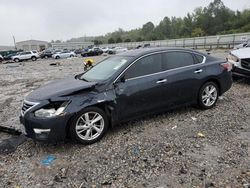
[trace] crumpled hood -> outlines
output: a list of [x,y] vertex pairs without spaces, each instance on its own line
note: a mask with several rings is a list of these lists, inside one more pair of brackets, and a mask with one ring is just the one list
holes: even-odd
[[39,101],[49,99],[53,97],[55,97],[66,96],[76,92],[91,88],[95,86],[96,84],[96,82],[87,82],[80,80],[73,78],[75,77],[70,77],[68,78],[62,79],[50,82],[50,83],[40,87],[29,94],[26,98],[26,100],[35,101]]
[[248,58],[250,58],[250,47],[246,47],[248,48],[243,48],[236,50],[231,51],[231,55],[232,54],[241,59]]

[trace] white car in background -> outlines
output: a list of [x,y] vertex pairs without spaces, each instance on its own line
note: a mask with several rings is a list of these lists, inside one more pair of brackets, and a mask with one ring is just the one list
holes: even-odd
[[234,49],[238,49],[250,47],[250,39],[240,44],[235,46]]
[[1,63],[4,59],[2,55],[0,53],[0,61]]
[[52,58],[53,57],[54,59],[67,58],[72,57],[76,57],[76,54],[74,52],[66,51],[62,51],[64,52],[60,52],[53,54]]
[[128,49],[123,47],[116,47],[112,48],[108,50],[108,54],[117,54],[128,51]]
[[227,59],[233,65],[233,69],[232,70],[233,76],[243,77],[248,78],[250,78],[250,48],[243,48],[239,49],[231,51]]
[[16,62],[24,61],[25,60],[29,60],[36,61],[39,57],[39,55],[37,51],[27,51],[25,52],[21,52],[12,57],[12,60]]
[[115,47],[114,50],[116,54],[128,51],[128,49],[123,47]]

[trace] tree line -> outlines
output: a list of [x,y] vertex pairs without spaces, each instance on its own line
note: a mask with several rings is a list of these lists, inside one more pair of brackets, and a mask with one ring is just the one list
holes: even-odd
[[96,45],[106,43],[113,44],[111,43],[132,42],[146,41],[159,40],[170,39],[192,37],[197,37],[220,34],[225,34],[245,32],[250,32],[250,9],[246,9],[242,11],[234,11],[225,6],[225,4],[220,0],[215,0],[206,7],[199,7],[194,10],[193,13],[188,13],[184,18],[170,17],[172,18],[166,17],[157,25],[154,25],[151,21],[143,25],[142,28],[125,31],[121,28],[114,32],[101,36],[96,37],[91,39]]

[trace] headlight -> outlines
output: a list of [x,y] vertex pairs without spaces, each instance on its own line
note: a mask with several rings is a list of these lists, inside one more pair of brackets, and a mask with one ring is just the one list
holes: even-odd
[[64,111],[70,102],[69,101],[65,101],[67,102],[64,102],[60,105],[59,105],[55,103],[56,104],[51,104],[47,107],[45,109],[45,107],[40,109],[36,111],[35,110],[35,115],[36,117],[45,118],[56,117],[54,116],[62,115]]
[[228,59],[229,60],[231,60],[235,62],[239,62],[239,58],[232,54],[229,54]]

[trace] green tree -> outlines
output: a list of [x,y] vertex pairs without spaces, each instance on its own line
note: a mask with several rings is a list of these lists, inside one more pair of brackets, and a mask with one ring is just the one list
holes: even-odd
[[205,35],[204,29],[203,31],[201,28],[195,28],[192,32],[191,36],[194,37],[200,37]]
[[115,41],[113,38],[109,38],[108,40],[108,44],[112,44],[116,42]]

